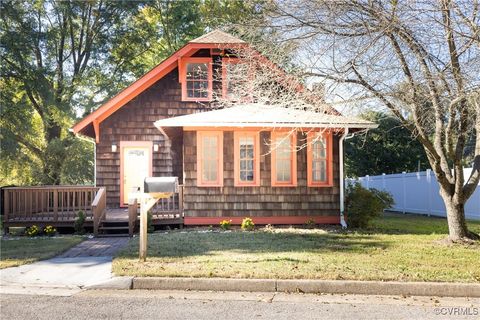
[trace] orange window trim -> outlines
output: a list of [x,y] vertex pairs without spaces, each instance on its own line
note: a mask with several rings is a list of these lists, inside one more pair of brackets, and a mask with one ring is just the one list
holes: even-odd
[[[274,187],[293,187],[297,186],[297,149],[296,151],[297,142],[296,131],[293,133],[287,132],[271,131],[271,141],[272,145],[271,156],[271,185]],[[285,137],[287,134],[290,141],[291,151],[290,155],[291,163],[290,181],[285,182],[281,181],[277,181],[276,162],[276,146],[272,144],[278,138]]]
[[[234,131],[234,186],[238,187],[251,186],[260,186],[260,136],[258,131]],[[254,177],[253,181],[241,181],[240,176],[240,137],[253,137],[254,145]]]
[[313,158],[313,152],[312,143],[315,139],[319,132],[309,132],[307,135],[307,183],[309,187],[329,187],[333,186],[333,154],[332,133],[331,131],[327,131],[322,133],[322,137],[326,139],[326,176],[326,181],[322,182],[316,181],[313,180],[313,164],[312,166]]
[[[197,186],[202,187],[223,187],[223,131],[197,131]],[[204,181],[202,173],[203,163],[204,159],[202,158],[203,142],[203,137],[210,137],[214,136],[218,138],[217,149],[217,166],[218,170],[217,175],[217,181]]]
[[[179,59],[179,74],[180,72],[179,80],[181,84],[182,92],[182,101],[212,101],[213,81],[212,58],[210,57],[204,58],[190,57],[188,58],[183,58]],[[206,63],[208,67],[207,71],[208,75],[208,87],[207,91],[208,95],[206,98],[193,97],[193,98],[187,96],[187,80],[186,82],[187,64],[191,63]]]

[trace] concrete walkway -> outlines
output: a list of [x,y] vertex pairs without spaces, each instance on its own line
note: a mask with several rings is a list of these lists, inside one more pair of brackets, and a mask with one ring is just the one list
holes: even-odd
[[57,257],[51,259],[17,267],[4,269],[0,271],[0,292],[3,293],[49,294],[54,295],[70,295],[79,292],[85,287],[98,285],[110,281],[112,278],[111,268],[113,255],[128,243],[129,238],[99,238],[86,240]]

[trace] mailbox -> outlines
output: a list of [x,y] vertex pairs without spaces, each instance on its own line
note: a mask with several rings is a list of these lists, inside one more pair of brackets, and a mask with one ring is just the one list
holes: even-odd
[[161,193],[170,194],[178,192],[178,177],[147,177],[144,181],[144,193]]

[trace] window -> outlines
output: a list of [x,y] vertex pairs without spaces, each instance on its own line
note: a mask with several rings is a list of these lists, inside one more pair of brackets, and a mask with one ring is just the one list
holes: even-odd
[[287,132],[272,132],[271,142],[272,146],[271,159],[272,170],[271,174],[272,186],[296,186],[297,182],[296,169],[297,171],[296,160],[296,133],[292,134]]
[[332,186],[333,177],[332,176],[332,136],[330,132],[309,132],[307,136],[307,171],[308,169],[307,178],[308,186],[314,187],[317,186]]
[[219,131],[197,131],[197,186],[223,186],[223,132]]
[[212,69],[211,58],[185,58],[180,61],[180,77],[182,85],[182,101],[209,101],[212,97]]
[[234,157],[235,161],[234,174],[235,175],[234,180],[235,186],[260,186],[260,141],[258,132],[235,131],[234,134]]

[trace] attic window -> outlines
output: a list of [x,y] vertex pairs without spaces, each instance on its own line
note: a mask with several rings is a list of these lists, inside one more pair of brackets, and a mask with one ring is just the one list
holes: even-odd
[[182,85],[182,101],[210,101],[212,97],[212,67],[211,58],[186,58],[181,60],[180,67],[180,77]]

